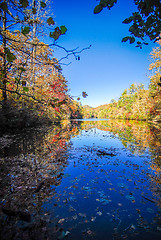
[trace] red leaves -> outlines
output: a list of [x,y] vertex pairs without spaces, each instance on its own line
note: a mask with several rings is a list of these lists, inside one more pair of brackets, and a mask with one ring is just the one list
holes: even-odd
[[56,109],[54,110],[60,113],[60,109],[57,107],[53,108]]

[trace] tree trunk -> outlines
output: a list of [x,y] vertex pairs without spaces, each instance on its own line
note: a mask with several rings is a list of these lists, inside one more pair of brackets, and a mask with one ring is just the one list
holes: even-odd
[[3,66],[2,64],[3,68],[2,70],[3,74],[3,89],[4,87],[3,94],[4,105],[7,99],[6,82],[7,84],[7,65],[6,50],[6,13],[4,9],[3,12],[3,30],[2,28],[3,36],[2,34],[3,41],[2,46],[4,50],[3,61]]
[[[36,24],[34,13],[33,15],[33,29],[32,44],[33,42],[32,51],[32,60],[31,64],[32,70],[31,81],[32,85],[33,95],[34,97],[35,89],[35,67],[36,51],[36,44],[35,39],[36,41],[36,36],[37,22]],[[35,8],[35,4],[36,4],[35,0],[33,0],[32,4],[33,8]]]

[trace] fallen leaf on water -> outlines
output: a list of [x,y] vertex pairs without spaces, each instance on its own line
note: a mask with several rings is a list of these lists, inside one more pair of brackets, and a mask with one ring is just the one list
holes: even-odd
[[96,217],[91,217],[91,220],[92,222],[95,221]]
[[62,230],[60,236],[59,235],[58,239],[62,239],[66,237],[68,234],[69,236],[69,233],[71,232],[67,231],[66,232]]
[[63,218],[59,220],[58,223],[60,223],[64,222],[65,219]]
[[86,217],[86,214],[82,213],[77,214],[82,217]]
[[98,210],[97,215],[101,216],[103,214],[101,213],[103,212],[99,211]]
[[118,203],[118,206],[122,206],[122,203]]

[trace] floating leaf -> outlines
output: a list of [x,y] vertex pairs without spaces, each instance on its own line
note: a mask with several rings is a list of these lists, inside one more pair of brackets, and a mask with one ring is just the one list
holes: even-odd
[[103,214],[101,213],[103,212],[99,211],[98,210],[97,215],[101,216]]
[[126,197],[127,199],[132,201],[136,199],[135,198],[134,196],[130,194],[131,195],[126,195]]
[[154,213],[154,210],[151,208],[147,208],[147,212],[150,213]]
[[58,235],[58,239],[62,239],[69,235],[71,233],[68,231],[65,232],[64,230],[61,230],[61,233],[59,237]]

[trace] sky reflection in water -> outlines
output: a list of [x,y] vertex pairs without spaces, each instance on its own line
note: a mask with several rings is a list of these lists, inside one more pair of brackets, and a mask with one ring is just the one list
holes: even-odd
[[[2,239],[10,239],[14,240],[21,239],[26,240],[31,239],[78,239],[137,239],[156,240],[161,239],[160,179],[161,141],[161,134],[159,128],[149,127],[146,123],[128,122],[112,120],[106,121],[92,121],[66,122],[61,127],[55,126],[43,133],[31,136],[28,138],[26,133],[22,138],[22,134],[14,136],[10,139],[10,136],[4,136],[3,141],[4,146],[1,152],[2,183],[0,184],[1,188],[1,201],[3,208],[1,212],[1,225]],[[27,210],[31,215],[31,221],[27,221],[23,215]],[[5,209],[9,209],[8,214]]]
[[60,239],[67,235],[69,239],[160,239],[161,236],[159,196],[155,193],[159,183],[155,181],[156,176],[154,169],[151,168],[152,162],[149,152],[143,146],[143,152],[138,155],[140,149],[139,143],[134,145],[128,150],[124,146],[119,138],[119,134],[114,135],[110,133],[99,129],[93,125],[89,127],[89,122],[86,122],[80,134],[71,139],[71,144],[69,151],[68,165],[64,172],[64,176],[61,183],[56,189],[56,194],[52,200],[48,203],[44,204],[44,208],[51,212],[51,207],[57,202],[57,206],[53,209],[52,215],[53,223],[57,223],[58,228],[63,231],[56,236]]

